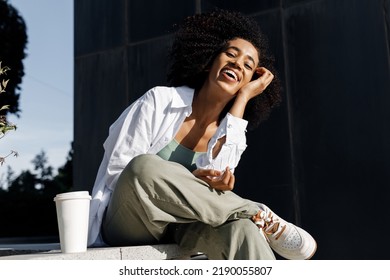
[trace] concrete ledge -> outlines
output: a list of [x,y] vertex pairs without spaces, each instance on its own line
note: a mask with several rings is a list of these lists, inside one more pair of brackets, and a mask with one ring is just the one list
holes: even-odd
[[196,255],[196,253],[185,251],[175,244],[166,244],[142,246],[120,247],[89,248],[86,253],[79,253],[65,254],[61,253],[58,243],[54,245],[59,247],[58,249],[50,250],[45,252],[36,250],[35,253],[32,249],[31,253],[25,254],[18,253],[18,250],[14,250],[14,253],[7,256],[0,257],[0,260],[152,260],[187,259],[191,259],[191,256]]

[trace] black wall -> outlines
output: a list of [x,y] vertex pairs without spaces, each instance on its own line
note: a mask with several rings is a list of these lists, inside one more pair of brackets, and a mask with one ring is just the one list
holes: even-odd
[[243,196],[266,203],[281,216],[303,226],[318,240],[316,259],[387,259],[390,247],[386,241],[390,209],[390,75],[390,0],[243,0],[239,1],[221,0],[148,0],[77,0],[75,4],[75,66],[74,183],[77,188],[91,190],[103,152],[102,144],[107,135],[109,126],[132,101],[154,85],[165,85],[166,56],[171,40],[170,32],[172,25],[188,15],[210,10],[216,7],[240,11],[255,18],[267,35],[277,60],[277,67],[284,86],[284,102],[258,130],[248,133],[248,147],[236,172],[237,182],[235,191]]

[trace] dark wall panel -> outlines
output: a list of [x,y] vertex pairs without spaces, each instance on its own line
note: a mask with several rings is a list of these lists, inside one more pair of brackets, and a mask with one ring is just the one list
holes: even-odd
[[129,0],[127,5],[128,13],[128,22],[129,42],[132,43],[139,41],[146,40],[164,35],[172,31],[173,25],[178,23],[185,17],[189,15],[194,14],[196,9],[195,0],[188,0],[184,1],[180,0],[165,0],[163,1],[159,0],[137,1]]
[[[280,0],[282,3],[284,7],[291,7],[293,5],[301,5],[307,3],[318,1],[324,1],[322,0]],[[340,0],[342,1],[344,0]]]
[[[390,103],[390,78],[386,40],[386,33],[384,27],[382,1],[361,0],[339,1],[315,1],[308,4],[291,8],[286,11],[286,23],[291,102],[293,143],[296,160],[297,176],[301,196],[303,224],[308,224],[318,238],[320,248],[317,257],[322,258],[359,258],[386,257],[374,249],[379,245],[376,240],[365,246],[361,246],[364,236],[371,234],[367,229],[356,233],[356,229],[363,219],[379,224],[382,216],[372,217],[372,209],[377,213],[389,212],[386,208],[390,201],[390,173],[386,172],[390,167],[390,156],[388,144],[390,140],[390,112],[387,108]],[[355,233],[347,242],[339,237],[339,232],[334,228],[343,228],[343,231]],[[344,219],[335,219],[331,213],[335,211]]]
[[119,115],[125,107],[127,103],[126,89],[127,79],[125,69],[127,68],[125,51],[120,50],[109,51],[75,60],[75,82],[74,113],[75,117],[74,132],[75,137],[74,142],[74,182],[76,188],[92,189],[98,167],[102,158],[103,152],[103,143],[108,134],[108,128],[111,124]]
[[74,1],[74,22],[75,26],[74,30],[75,48],[75,56],[78,56],[121,46],[125,43],[126,39],[125,34],[126,23],[125,16],[125,0],[113,1],[80,0],[79,0]]
[[129,92],[129,103],[133,102],[138,97],[144,93],[149,89],[157,85],[162,86],[167,84],[166,80],[167,64],[167,55],[171,42],[171,36],[164,36],[140,44],[134,45],[128,47],[128,64],[129,72],[128,70]]
[[278,8],[280,4],[278,0],[277,1],[273,0],[264,0],[260,1],[256,0],[247,0],[235,1],[227,0],[229,1],[223,0],[202,0],[201,3],[202,12],[218,8],[238,11],[247,14],[251,14],[258,13],[262,11],[266,11],[272,9]]

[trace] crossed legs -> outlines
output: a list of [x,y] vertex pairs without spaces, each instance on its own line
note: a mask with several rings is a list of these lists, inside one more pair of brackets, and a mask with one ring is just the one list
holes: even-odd
[[254,224],[249,219],[259,211],[258,205],[249,200],[244,199],[231,192],[222,192],[212,189],[204,182],[196,177],[184,167],[177,163],[166,161],[155,155],[140,155],[132,160],[122,172],[113,193],[103,222],[102,229],[104,240],[111,246],[130,245],[137,245],[158,243],[167,233],[168,225],[176,225],[172,238],[181,246],[187,249],[204,252],[210,259],[275,259],[273,252]]

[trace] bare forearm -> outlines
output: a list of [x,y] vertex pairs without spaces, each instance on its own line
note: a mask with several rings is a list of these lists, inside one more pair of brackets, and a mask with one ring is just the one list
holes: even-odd
[[232,115],[239,118],[243,118],[243,117],[247,103],[248,102],[246,98],[240,94],[238,94],[234,102],[234,103],[229,112]]

